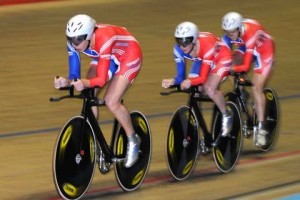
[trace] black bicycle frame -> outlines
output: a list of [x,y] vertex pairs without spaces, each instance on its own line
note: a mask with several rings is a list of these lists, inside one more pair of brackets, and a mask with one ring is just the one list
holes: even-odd
[[[104,101],[100,100],[94,96],[94,90],[92,89],[87,89],[83,91],[82,92],[83,98],[84,98],[82,110],[81,114],[84,118],[84,121],[88,119],[92,127],[95,134],[96,138],[98,141],[102,151],[103,151],[105,156],[106,162],[110,162],[111,163],[115,157],[115,156],[112,150],[107,143],[105,138],[96,118],[95,117],[92,111],[92,107],[95,106],[103,106],[105,105]],[[117,122],[115,119],[112,135],[112,141],[113,141],[116,129],[115,127],[117,126]],[[84,131],[84,126],[83,129]]]
[[243,86],[241,87],[247,86],[245,87],[250,87],[252,86],[252,82],[248,80],[244,77],[244,73],[240,74],[239,73],[236,73],[232,74],[234,77],[234,92],[240,106],[242,110],[242,112],[246,114],[247,120],[247,124],[253,126],[252,121],[252,117],[249,113],[246,103],[242,97],[242,92],[240,87]]
[[[189,94],[188,104],[189,108],[194,110],[196,117],[200,126],[202,130],[204,135],[205,143],[208,146],[210,146],[212,141],[210,132],[208,131],[207,126],[205,122],[204,118],[201,112],[200,113],[200,108],[197,102],[212,102],[212,101],[209,97],[205,96],[200,92],[198,91],[198,87],[194,86],[196,87],[191,87]],[[189,111],[192,112],[191,110]]]

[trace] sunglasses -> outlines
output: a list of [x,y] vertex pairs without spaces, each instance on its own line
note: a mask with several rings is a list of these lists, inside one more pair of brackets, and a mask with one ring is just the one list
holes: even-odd
[[189,45],[193,42],[193,37],[187,37],[185,38],[175,38],[176,43],[181,46],[183,47],[187,47]]
[[231,30],[224,30],[225,34],[229,35],[234,34],[237,30],[238,32],[239,28]]
[[80,45],[85,39],[86,41],[87,35],[87,34],[83,35],[82,35],[74,37],[68,37],[67,35],[67,38],[68,42],[75,45],[76,46]]

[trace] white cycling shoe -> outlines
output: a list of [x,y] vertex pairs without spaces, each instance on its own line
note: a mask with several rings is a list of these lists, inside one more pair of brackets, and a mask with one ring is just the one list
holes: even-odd
[[255,140],[255,144],[257,147],[261,147],[265,145],[266,145],[267,141],[266,139],[266,135],[269,133],[264,129],[258,129],[257,134]]
[[140,145],[141,141],[138,135],[136,133],[135,136],[136,137],[135,141],[128,141],[127,145],[127,149],[126,156],[124,162],[124,166],[127,168],[129,168],[134,165],[137,160],[138,160],[139,152]]
[[227,111],[227,114],[223,114],[222,119],[222,137],[224,137],[228,136],[228,135],[230,132],[232,128],[233,121],[233,117],[231,112],[229,111]]

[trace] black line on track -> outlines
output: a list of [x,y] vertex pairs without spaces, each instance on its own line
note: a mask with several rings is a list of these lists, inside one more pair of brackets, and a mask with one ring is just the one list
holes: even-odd
[[[42,129],[37,130],[25,131],[9,133],[5,133],[1,134],[0,132],[0,139],[4,139],[7,138],[24,136],[36,134],[47,133],[56,131],[54,132],[56,132],[60,130],[61,128],[59,127],[54,128]],[[174,113],[171,112],[167,112],[169,113],[161,113],[146,115],[146,118],[149,119],[157,118],[161,117],[170,116]],[[300,98],[300,94],[293,94],[295,95],[291,95],[280,97],[279,96],[279,100],[287,100]],[[100,124],[108,124],[113,123],[113,120],[108,120],[104,121],[101,121]],[[211,110],[211,108],[204,108],[203,111]]]

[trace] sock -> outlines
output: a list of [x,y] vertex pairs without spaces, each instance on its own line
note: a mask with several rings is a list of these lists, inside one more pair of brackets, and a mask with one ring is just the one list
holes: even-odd
[[266,122],[260,121],[258,123],[258,128],[261,129],[265,129],[265,123]]
[[128,137],[128,141],[131,142],[137,143],[135,142],[137,142],[137,138],[135,133],[132,134],[132,135]]
[[230,116],[230,112],[227,110],[226,109],[224,113],[222,113],[223,118],[224,117],[229,117]]

